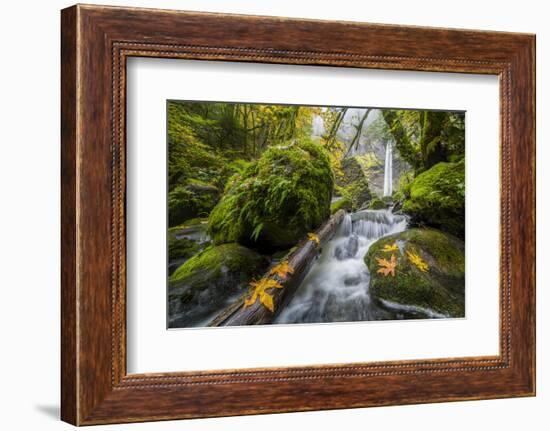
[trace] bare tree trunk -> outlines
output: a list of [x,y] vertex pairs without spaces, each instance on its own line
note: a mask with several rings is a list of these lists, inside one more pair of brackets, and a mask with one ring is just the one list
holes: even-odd
[[346,152],[344,156],[344,158],[348,155],[353,147],[358,145],[362,131],[364,123],[366,120],[372,109],[368,108],[365,113],[356,127],[356,133]]
[[348,108],[344,108],[340,111],[338,116],[334,122],[330,130],[328,135],[326,137],[327,144],[330,149],[332,144],[336,138],[338,130],[347,112]]

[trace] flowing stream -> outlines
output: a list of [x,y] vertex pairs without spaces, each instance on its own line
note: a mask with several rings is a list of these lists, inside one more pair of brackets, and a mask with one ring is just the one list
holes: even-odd
[[291,323],[311,323],[376,320],[388,320],[432,317],[421,310],[389,304],[382,306],[372,301],[369,292],[370,273],[363,259],[370,246],[381,237],[404,231],[408,222],[406,216],[394,214],[389,210],[363,210],[358,212],[346,215],[332,239],[326,244],[290,302],[275,319],[274,323],[284,324]]

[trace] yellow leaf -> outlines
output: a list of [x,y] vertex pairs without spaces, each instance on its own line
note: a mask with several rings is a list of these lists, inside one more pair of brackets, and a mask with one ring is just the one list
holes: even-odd
[[265,291],[266,289],[273,288],[282,288],[282,285],[277,281],[273,279],[267,278],[263,278],[259,280],[250,282],[252,283],[249,284],[256,289],[254,290],[259,293]]
[[[272,312],[274,311],[274,305],[272,296],[266,292],[267,289],[276,288],[281,288],[283,287],[280,283],[273,279],[267,278],[262,278],[261,280],[255,281],[250,282],[250,285],[253,289],[251,296],[244,301],[244,308],[254,304],[259,297],[261,303]],[[267,295],[270,298],[266,298]]]
[[392,255],[389,261],[387,259],[383,258],[376,258],[377,261],[380,268],[377,271],[377,273],[384,274],[382,275],[387,276],[391,273],[392,276],[395,276],[395,270],[397,263],[396,257],[392,253]]
[[316,245],[319,245],[320,243],[319,237],[314,233],[308,233],[308,240],[316,243]]
[[244,306],[245,308],[255,303],[258,296],[258,295],[255,291],[250,298],[249,298],[244,301]]
[[411,252],[407,250],[406,253],[410,262],[416,266],[419,270],[423,272],[427,272],[429,268],[428,264],[417,254],[413,252]]
[[270,275],[276,275],[282,278],[288,276],[286,275],[291,274],[294,272],[294,268],[287,262],[289,261],[283,261],[273,267],[270,271]]
[[383,247],[382,251],[385,252],[390,252],[397,251],[398,249],[398,247],[396,243],[395,243],[392,245],[387,244]]
[[262,304],[272,312],[274,312],[274,306],[273,297],[269,294],[265,292],[263,292],[260,296],[260,300]]

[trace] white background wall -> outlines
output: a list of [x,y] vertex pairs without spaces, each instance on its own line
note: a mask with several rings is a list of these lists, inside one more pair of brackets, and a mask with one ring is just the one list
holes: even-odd
[[[71,4],[66,1],[51,0],[47,1],[4,1],[0,15],[2,54],[0,70],[0,195],[2,204],[0,212],[0,312],[1,327],[0,380],[0,428],[10,430],[28,429],[58,430],[71,428],[57,420],[59,405],[59,137],[59,10]],[[543,1],[492,1],[466,0],[450,2],[411,0],[397,0],[382,2],[355,1],[237,0],[138,0],[105,2],[109,4],[283,16],[527,32],[537,33],[538,203],[538,397],[532,398],[318,412],[100,427],[95,429],[177,430],[271,430],[288,429],[349,430],[354,429],[461,430],[485,427],[500,430],[546,430],[550,421],[549,324],[550,296],[544,291],[550,276],[548,269],[550,230],[544,222],[550,215],[550,171],[543,168],[550,164],[550,150],[543,144],[549,140],[550,126],[543,119],[550,117],[549,83],[550,15]]]

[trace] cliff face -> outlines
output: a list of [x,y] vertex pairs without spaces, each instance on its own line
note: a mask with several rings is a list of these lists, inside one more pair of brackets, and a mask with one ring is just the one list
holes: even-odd
[[[343,167],[353,167],[353,172],[354,176],[363,176],[367,181],[371,194],[378,197],[383,197],[384,179],[384,171],[385,149],[382,143],[378,145],[370,145],[373,150],[360,155],[355,155],[347,158],[342,162]],[[394,191],[398,189],[400,179],[403,175],[411,170],[410,165],[400,158],[398,152],[393,152],[393,179],[392,183]],[[360,170],[360,174],[356,171]]]

